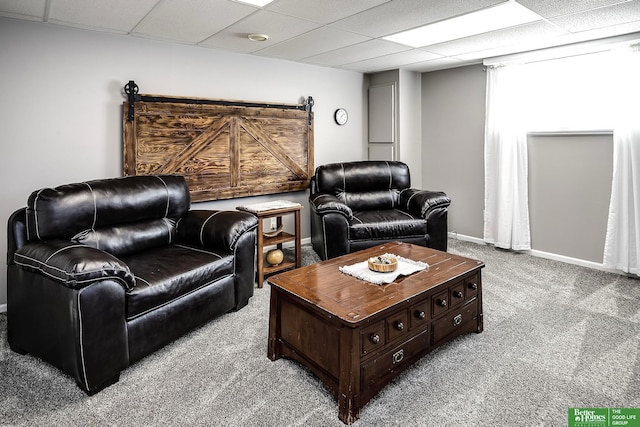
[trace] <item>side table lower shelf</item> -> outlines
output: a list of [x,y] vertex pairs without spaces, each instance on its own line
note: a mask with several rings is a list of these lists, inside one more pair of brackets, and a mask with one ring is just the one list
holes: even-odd
[[[262,288],[264,282],[265,276],[293,268],[297,268],[301,267],[301,248],[300,225],[300,217],[301,205],[287,207],[256,212],[238,207],[239,210],[243,210],[255,215],[258,219],[257,242],[257,266],[256,279],[258,288]],[[284,243],[294,242],[294,251],[293,258],[289,257],[285,257],[281,263],[277,265],[270,265],[265,262],[264,247],[276,246],[281,251]],[[269,218],[276,218],[277,227],[279,230],[282,226],[282,218],[287,215],[294,215],[294,228],[293,233],[282,231],[275,236],[265,236],[264,231],[263,220]]]
[[[285,256],[282,262],[277,265],[268,265],[268,263],[263,263],[263,276],[265,276],[292,268],[300,267],[296,261],[295,253],[293,258]],[[281,232],[277,235],[272,237],[263,237],[263,248],[275,245],[280,249],[282,249],[283,244],[289,242],[296,242],[296,235],[285,232]],[[259,281],[259,288],[261,285]]]

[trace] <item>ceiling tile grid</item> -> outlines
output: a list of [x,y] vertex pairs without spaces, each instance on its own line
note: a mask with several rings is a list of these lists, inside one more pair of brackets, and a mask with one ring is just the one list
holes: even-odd
[[[26,20],[154,39],[332,67],[366,73],[398,68],[422,72],[482,62],[485,58],[621,35],[640,33],[640,0],[284,0],[275,0],[262,8],[230,0],[0,0],[0,17]],[[517,3],[540,15],[541,19],[532,23],[456,39],[415,49],[386,41],[382,37],[503,4],[508,2]],[[265,42],[253,42],[246,37],[252,33],[263,33],[269,35]]]
[[[213,35],[199,44],[206,47],[216,47],[246,53],[254,52],[306,33],[323,25],[310,21],[283,15],[265,10],[261,10],[229,26]],[[248,34],[265,34],[270,37],[264,42],[256,42],[248,39]]]
[[[199,43],[224,28],[256,11],[254,7],[226,0],[163,0],[148,13],[133,30],[133,34],[137,34],[182,42]],[[51,0],[55,2],[61,0]]]

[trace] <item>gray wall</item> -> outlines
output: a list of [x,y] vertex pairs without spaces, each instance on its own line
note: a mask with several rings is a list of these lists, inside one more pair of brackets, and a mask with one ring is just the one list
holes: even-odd
[[613,135],[568,135],[529,135],[528,140],[529,170],[529,195],[531,234],[532,247],[537,250],[594,262],[602,263],[612,179],[613,159]]
[[[12,211],[25,205],[28,195],[35,189],[77,181],[122,175],[122,131],[121,124],[122,86],[130,79],[135,79],[144,93],[295,103],[309,95],[314,97],[315,164],[365,159],[367,155],[367,92],[369,77],[359,73],[136,38],[58,27],[53,25],[0,18],[0,109],[2,113],[0,175],[5,183],[1,191],[0,218],[7,219]],[[418,122],[406,132],[401,151],[412,165],[413,186],[446,191],[453,199],[449,217],[450,231],[482,239],[484,192],[483,149],[486,75],[478,65],[423,74],[418,80],[412,73],[396,72],[396,78],[411,83],[403,97],[412,115],[421,110],[419,121],[410,116],[409,123]],[[556,235],[545,226],[549,221],[532,212],[532,241],[544,251],[592,259],[602,244],[601,230],[603,201],[599,199],[599,213],[593,227],[585,225],[599,246],[583,240],[567,245],[572,239]],[[287,194],[252,198],[252,202],[284,197],[307,206],[307,191]],[[241,199],[198,204],[198,208],[232,209],[247,201]],[[0,312],[6,303],[6,263],[0,263]],[[349,110],[349,121],[344,127],[333,123],[333,113],[338,106]],[[6,227],[0,227],[0,253],[6,254]],[[302,238],[310,236],[308,214],[303,214]],[[585,247],[594,249],[588,253],[575,250]],[[420,92],[414,100],[412,90]],[[566,171],[571,175],[571,163]]]
[[[601,264],[605,237],[612,176],[612,138],[611,134],[589,135],[568,134],[528,135],[529,171],[529,203],[532,249],[537,252]],[[423,189],[445,190],[452,199],[449,220],[449,231],[477,239],[483,239],[484,181],[484,134],[486,74],[480,65],[422,74]]]
[[452,200],[449,215],[449,230],[464,235],[479,238],[483,238],[484,181],[484,135],[486,74],[480,65],[426,73],[422,74],[422,139],[423,189],[438,190],[445,191]]
[[[365,78],[361,73],[188,46],[62,27],[41,23],[0,18],[0,109],[2,113],[0,171],[2,181],[0,215],[5,225],[0,228],[0,252],[5,256],[7,247],[6,220],[13,211],[25,205],[30,193],[39,188],[92,179],[122,175],[122,137],[121,114],[124,84],[132,78],[139,84],[141,93],[293,103],[309,95],[315,99],[314,114],[315,164],[364,159],[366,155],[366,97]],[[309,237],[308,191],[284,194],[197,204],[197,208],[232,209],[242,203],[284,198],[304,204],[302,236]],[[0,264],[0,312],[6,303],[6,262]],[[338,106],[349,110],[349,123],[337,127],[332,114]]]

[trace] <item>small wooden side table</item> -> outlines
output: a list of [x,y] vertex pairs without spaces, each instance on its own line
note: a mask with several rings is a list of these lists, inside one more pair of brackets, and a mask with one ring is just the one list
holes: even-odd
[[[300,224],[300,212],[303,207],[302,205],[291,206],[272,209],[256,211],[244,206],[237,207],[238,210],[242,210],[250,213],[254,215],[258,218],[257,243],[257,269],[256,278],[258,288],[262,288],[265,276],[288,269],[301,267],[301,247]],[[264,255],[264,247],[275,245],[278,249],[282,250],[283,244],[293,240],[295,247],[293,260],[289,257],[285,257],[282,263],[275,265],[269,265],[265,262]],[[264,235],[263,219],[276,217],[277,230],[282,227],[282,218],[287,215],[294,215],[294,227],[293,234],[281,230],[277,235],[269,237]]]

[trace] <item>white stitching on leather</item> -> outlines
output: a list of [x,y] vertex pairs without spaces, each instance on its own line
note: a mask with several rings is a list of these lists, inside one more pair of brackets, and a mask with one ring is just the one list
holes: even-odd
[[392,186],[392,178],[391,169],[388,161],[385,161],[385,163],[387,166],[389,175],[389,179],[388,190],[391,190]]
[[24,208],[25,216],[25,223],[26,231],[27,243],[30,239],[29,224],[29,222],[28,207],[25,210]]
[[413,220],[417,219],[415,218],[410,214],[404,211],[397,209],[393,209],[399,213],[404,215],[410,218],[411,219],[415,219]]
[[155,177],[159,179],[163,184],[165,188],[167,197],[165,213],[164,217],[166,217],[168,216],[170,201],[170,196],[168,186],[164,180],[159,176],[156,175]]
[[416,196],[417,192],[414,193],[408,198],[407,203],[407,210],[409,210],[410,203],[413,197]]
[[[74,283],[79,284],[88,283],[99,280],[99,281],[110,279],[123,283],[126,290],[128,287],[126,282],[122,277],[116,276],[102,276],[99,278],[94,278],[83,280],[79,280],[75,279],[73,274],[70,274],[64,270],[54,266],[46,264],[39,260],[34,258],[28,257],[22,254],[14,254],[14,260],[15,264],[20,266],[37,270],[44,275],[57,281],[64,280],[73,280]],[[46,265],[49,269],[59,271],[65,274],[67,279],[49,273],[42,268],[41,265]],[[32,264],[19,261],[18,257],[35,262],[38,266]],[[97,270],[88,270],[82,273],[85,274],[92,273],[98,271],[102,271],[102,269]],[[122,271],[127,271],[123,270],[119,270]]]
[[68,249],[70,249],[80,247],[86,247],[86,245],[78,244],[76,245],[66,246],[52,253],[45,261],[45,263],[47,263],[56,255]]
[[393,196],[391,192],[392,188],[392,183],[393,179],[392,175],[391,168],[388,161],[385,161],[386,166],[387,166],[389,177],[388,190],[388,194],[391,200],[391,206],[394,207],[394,200]]
[[[36,237],[40,240],[42,240],[40,236],[38,223],[37,204],[38,200],[43,189],[39,190],[35,197],[33,205],[35,206],[33,207],[34,213],[34,217]],[[28,214],[27,217],[28,219]]]
[[83,373],[83,377],[85,384],[86,389],[89,390],[89,386],[87,376],[85,360],[84,354],[83,337],[82,308],[81,310],[80,298],[82,291],[86,288],[81,288],[77,294],[77,305],[79,316],[78,315],[79,321],[79,338],[80,356],[82,365]]
[[327,241],[326,230],[326,226],[325,221],[326,217],[324,216],[322,216],[322,229],[323,237],[324,249],[325,259],[328,259]]
[[84,184],[88,187],[93,198],[94,206],[94,214],[93,223],[91,227],[92,230],[95,230],[95,228],[97,220],[97,203],[96,196],[92,188],[88,182],[84,182],[83,184]]
[[195,248],[194,247],[177,244],[176,243],[175,247],[179,247],[185,249],[196,251],[204,253],[211,255],[215,255],[221,259],[224,258],[218,254],[215,253],[207,250]]
[[200,244],[203,246],[205,246],[203,241],[204,229],[207,222],[213,217],[222,212],[223,211],[217,211],[209,216],[203,223],[201,227],[200,234]]
[[167,217],[163,218],[163,223],[166,225],[168,233],[168,244],[171,244],[172,242],[172,232],[171,234],[172,229],[171,222]]
[[134,316],[130,317],[126,314],[126,320],[129,321],[136,319],[158,309],[159,308],[164,307],[192,294],[205,288],[212,284],[230,277],[233,277],[233,274],[228,274],[206,283],[201,286],[179,296],[160,305],[155,306],[149,309]]
[[136,285],[138,281],[138,280],[145,283],[148,287],[152,287],[151,286],[150,282],[149,282],[143,278],[139,276],[135,275],[134,276],[135,280],[136,278]]

